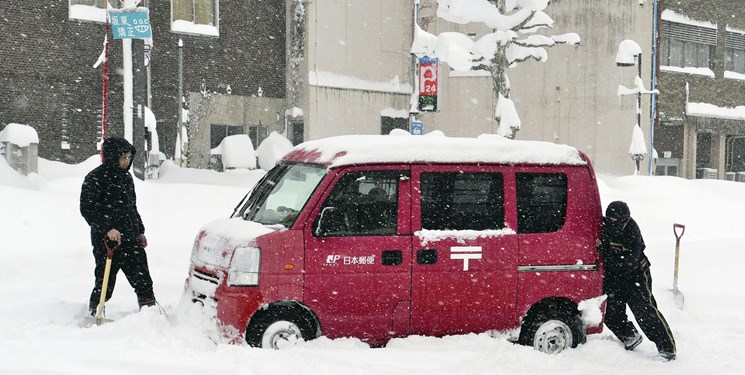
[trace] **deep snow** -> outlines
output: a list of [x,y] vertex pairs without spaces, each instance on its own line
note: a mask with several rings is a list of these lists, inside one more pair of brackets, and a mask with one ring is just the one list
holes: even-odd
[[[540,373],[605,374],[745,374],[742,347],[745,337],[745,303],[742,272],[745,213],[745,183],[644,176],[599,176],[603,207],[616,198],[627,201],[644,234],[654,279],[654,291],[661,309],[673,329],[678,346],[678,360],[666,363],[657,360],[655,346],[646,339],[634,352],[626,352],[606,329],[603,334],[589,336],[586,345],[552,356],[509,343],[504,336],[491,337],[485,334],[444,337],[412,337],[394,340],[385,348],[371,349],[356,339],[318,339],[285,351],[272,351],[214,342],[209,337],[209,321],[192,305],[179,303],[188,267],[192,241],[202,224],[228,215],[253,183],[262,175],[261,171],[225,173],[178,168],[168,161],[160,180],[136,181],[139,206],[147,230],[149,259],[157,297],[167,311],[167,318],[151,308],[138,313],[135,296],[121,273],[113,299],[107,304],[107,314],[116,322],[93,328],[79,328],[93,281],[93,263],[86,224],[78,212],[79,191],[84,175],[98,164],[97,156],[77,166],[39,160],[39,174],[28,178],[15,174],[0,158],[0,296],[0,374],[193,374],[216,373],[257,374],[535,374]],[[683,312],[674,306],[671,291],[675,244],[672,223],[687,225],[681,244],[679,287],[687,299]]]

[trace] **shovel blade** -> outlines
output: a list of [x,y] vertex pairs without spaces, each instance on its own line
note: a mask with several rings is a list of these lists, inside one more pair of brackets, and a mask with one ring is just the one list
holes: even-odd
[[673,290],[673,294],[675,305],[676,305],[678,309],[683,310],[685,301],[685,298],[683,294],[680,290]]
[[100,320],[95,317],[89,317],[84,317],[82,321],[80,322],[80,326],[83,328],[87,328],[113,322],[113,320],[104,318],[100,319]]

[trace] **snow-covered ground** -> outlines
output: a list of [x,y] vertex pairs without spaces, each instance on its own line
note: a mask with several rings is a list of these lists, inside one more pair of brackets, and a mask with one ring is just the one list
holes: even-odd
[[[77,166],[39,160],[39,174],[28,178],[16,174],[0,159],[0,373],[5,374],[203,374],[207,373],[270,374],[506,374],[567,373],[578,374],[745,374],[742,345],[745,341],[745,294],[743,269],[745,233],[745,183],[643,176],[599,177],[603,206],[616,199],[626,200],[645,237],[658,302],[673,330],[678,346],[678,360],[666,363],[657,360],[654,345],[646,340],[634,352],[626,352],[606,329],[603,334],[589,336],[586,345],[552,356],[509,343],[505,337],[479,334],[439,338],[415,337],[393,340],[387,347],[371,349],[356,339],[318,339],[282,352],[212,342],[208,337],[209,322],[193,305],[180,303],[192,242],[201,224],[227,215],[263,171],[230,174],[178,168],[167,162],[159,180],[137,181],[138,205],[147,229],[149,258],[157,297],[168,313],[166,317],[153,308],[138,312],[134,294],[121,273],[113,299],[107,304],[107,313],[115,322],[94,328],[79,328],[93,281],[93,263],[86,224],[78,212],[79,191],[84,175],[98,164],[97,156]],[[671,292],[675,244],[672,223],[687,225],[681,242],[680,287],[686,298],[685,310],[676,309]]]

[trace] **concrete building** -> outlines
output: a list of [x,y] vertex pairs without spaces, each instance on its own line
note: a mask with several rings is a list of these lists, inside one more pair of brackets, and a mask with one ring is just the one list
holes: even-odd
[[[564,0],[552,2],[545,12],[555,20],[554,28],[542,31],[545,36],[576,32],[583,39],[580,46],[557,45],[549,50],[547,62],[524,62],[508,70],[512,95],[523,124],[516,138],[565,143],[575,146],[590,156],[599,172],[620,175],[634,173],[635,166],[629,155],[633,128],[636,124],[636,96],[617,96],[618,86],[633,87],[639,66],[619,67],[614,60],[620,43],[628,38],[641,46],[641,78],[646,89],[652,88],[653,76],[660,93],[655,100],[656,116],[651,117],[652,95],[641,95],[641,124],[648,153],[641,163],[641,174],[649,174],[650,136],[654,133],[654,147],[659,157],[651,166],[652,172],[695,178],[712,169],[719,179],[742,169],[745,141],[740,135],[744,117],[733,108],[745,104],[745,82],[741,78],[745,13],[730,1],[635,1]],[[304,3],[307,29],[302,76],[308,78],[302,107],[306,140],[341,134],[385,134],[393,127],[407,128],[406,116],[415,75],[409,51],[412,39],[413,3],[397,1],[361,2],[348,0],[330,2],[320,1]],[[418,114],[418,119],[424,122],[424,131],[440,130],[451,136],[470,136],[496,132],[491,79],[486,72],[456,72],[441,63],[440,78],[439,112]],[[491,31],[484,26],[452,24],[436,16],[437,0],[420,0],[419,25],[432,34],[453,30],[477,38]],[[705,103],[721,110],[692,111],[686,103]],[[706,30],[700,24],[713,25],[714,35],[706,40]],[[687,56],[697,53],[709,57],[691,61]],[[658,42],[653,41],[656,27],[660,36]]]

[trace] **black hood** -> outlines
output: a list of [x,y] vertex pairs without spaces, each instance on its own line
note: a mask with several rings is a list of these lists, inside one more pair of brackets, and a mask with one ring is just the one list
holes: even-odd
[[103,163],[113,165],[119,168],[118,161],[121,156],[129,152],[131,155],[130,163],[126,169],[130,168],[136,152],[136,150],[133,145],[129,143],[126,139],[117,137],[110,137],[105,140],[102,147],[103,149]]
[[615,218],[616,223],[625,223],[630,217],[630,211],[628,206],[625,202],[621,201],[614,201],[609,204],[606,210],[606,217],[610,219]]

